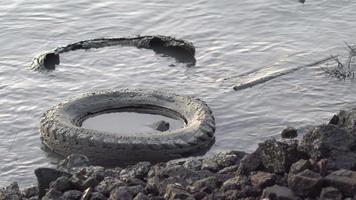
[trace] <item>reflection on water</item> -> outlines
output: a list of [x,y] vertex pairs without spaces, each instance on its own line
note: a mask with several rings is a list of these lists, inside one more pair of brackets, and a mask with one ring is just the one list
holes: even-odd
[[[64,100],[82,93],[98,90],[131,88],[163,90],[180,94],[197,96],[208,103],[214,114],[216,121],[216,141],[208,154],[228,149],[251,151],[255,149],[258,143],[269,137],[276,137],[285,126],[302,126],[327,122],[332,115],[340,109],[353,105],[356,101],[356,91],[355,82],[351,80],[341,81],[328,77],[317,67],[305,68],[244,90],[233,91],[232,86],[272,74],[317,61],[330,55],[346,53],[344,42],[351,44],[355,43],[356,2],[352,1],[338,0],[307,1],[304,5],[295,0],[243,0],[235,1],[229,0],[213,1],[203,0],[193,1],[183,0],[179,1],[113,0],[92,1],[84,0],[73,1],[59,0],[11,0],[0,2],[0,153],[0,187],[12,181],[19,181],[22,187],[35,183],[33,170],[38,167],[52,166],[57,160],[41,149],[38,127],[40,118],[46,110]],[[79,50],[61,55],[61,64],[55,71],[40,73],[31,71],[28,66],[35,55],[56,47],[82,40],[104,37],[122,37],[155,34],[169,35],[193,42],[196,47],[196,66],[187,67],[171,58],[160,56],[149,50],[126,47],[110,47],[101,49]]]
[[130,112],[112,112],[110,113],[101,114],[94,116],[90,117],[86,119],[82,122],[82,127],[84,128],[97,130],[101,131],[105,131],[120,135],[128,135],[138,133],[150,133],[159,132],[155,129],[159,126],[159,121],[169,122],[169,130],[173,130],[178,129],[184,127],[184,120],[175,119],[161,115],[155,114],[144,113]]

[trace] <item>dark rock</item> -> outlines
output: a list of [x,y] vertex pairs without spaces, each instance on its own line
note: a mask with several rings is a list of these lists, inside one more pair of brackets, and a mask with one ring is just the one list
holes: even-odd
[[148,162],[139,162],[137,164],[122,170],[120,173],[120,177],[123,178],[129,178],[127,177],[133,178],[131,177],[136,178],[141,180],[145,179],[151,167],[151,164]]
[[22,199],[22,195],[19,189],[17,182],[13,182],[8,186],[4,188],[0,188],[0,200],[20,200]]
[[141,192],[137,194],[133,200],[150,200],[148,199],[150,198],[143,193]]
[[292,164],[305,156],[298,150],[298,145],[297,141],[290,141],[290,143],[282,142],[277,141],[273,139],[270,140],[267,140],[259,145],[258,149],[255,151],[259,153],[259,156],[262,162],[262,164],[267,171],[277,173],[281,173],[288,172],[289,169]]
[[109,196],[111,191],[115,188],[118,187],[126,185],[120,180],[112,177],[106,177],[103,181],[99,183],[99,185],[94,188],[94,190],[103,194],[106,196]]
[[219,185],[220,186],[221,184],[217,178],[215,177],[209,177],[207,178],[206,178],[199,180],[192,184],[193,185],[189,187],[190,192],[194,193],[199,192],[205,192],[209,194],[213,192],[216,188],[217,190]]
[[38,194],[38,187],[36,186],[33,186],[23,189],[21,193],[22,193],[23,197],[28,198],[35,196],[39,195]]
[[42,199],[43,200],[60,200],[64,199],[62,198],[61,197],[63,193],[61,193],[61,192],[54,189],[49,189],[48,191]]
[[288,183],[289,187],[292,191],[298,195],[305,197],[313,197],[318,196],[322,187],[322,178],[319,174],[308,169],[305,170],[295,175],[289,176],[288,179]]
[[74,167],[75,168],[80,168],[89,166],[89,160],[85,155],[79,154],[71,154],[60,162],[57,167],[62,170],[72,171]]
[[245,154],[240,157],[237,156],[235,152],[221,152],[223,153],[219,153],[211,157],[203,159],[201,169],[204,170],[208,170],[214,172],[216,172],[226,167],[239,164],[240,161]]
[[238,172],[239,166],[240,165],[234,165],[232,166],[226,167],[219,171],[218,170],[218,174],[236,174]]
[[276,180],[276,175],[271,173],[260,171],[259,171],[252,175],[250,177],[251,185],[257,188],[263,189],[263,188],[274,185]]
[[323,188],[320,195],[320,200],[342,200],[342,195],[338,189],[331,187],[325,187],[327,188]]
[[238,176],[234,177],[225,181],[222,185],[221,188],[222,191],[235,190],[240,190],[243,186],[247,184],[247,177],[243,176]]
[[296,129],[293,127],[289,127],[285,128],[283,131],[282,129],[281,136],[283,138],[294,138],[298,136],[297,129]]
[[304,136],[300,144],[300,149],[310,156],[313,160],[319,160],[324,158],[328,160],[327,168],[344,169],[354,169],[356,166],[356,133],[354,133],[356,129],[351,132],[347,131],[343,128],[340,128],[334,125],[322,125],[317,127],[310,132]]
[[95,178],[91,177],[81,183],[79,186],[80,189],[83,190],[90,187],[93,188],[95,188],[99,183]]
[[200,170],[202,165],[202,161],[199,159],[194,158],[190,159],[186,161],[183,163],[183,167],[194,170]]
[[266,198],[266,199],[275,200],[300,200],[289,188],[281,186],[275,185],[274,186],[268,187],[264,189],[262,194],[261,199]]
[[339,121],[339,117],[337,115],[333,115],[333,116],[329,122],[329,124],[336,125],[338,125]]
[[243,174],[244,175],[248,175],[250,172],[255,171],[261,168],[262,164],[262,161],[259,152],[256,151],[251,154],[245,156],[241,159],[239,167],[239,173]]
[[62,176],[66,176],[70,178],[71,174],[65,172],[50,168],[38,168],[36,169],[35,170],[35,174],[37,178],[39,191],[39,198],[43,197],[45,195],[46,191],[49,187],[49,183],[56,180],[58,178]]
[[163,132],[169,130],[170,126],[171,125],[167,122],[163,120],[161,120],[157,122],[152,125],[152,128],[161,132]]
[[325,177],[325,185],[327,186],[331,186],[338,189],[343,195],[350,197],[356,195],[356,172],[354,171],[353,171],[342,169],[335,171]]
[[115,200],[122,199],[129,200],[133,199],[133,196],[131,192],[129,191],[128,187],[124,186],[120,186],[122,187],[118,187],[111,191],[109,199],[111,200]]
[[74,189],[73,186],[72,182],[70,181],[68,177],[64,176],[57,178],[56,180],[50,183],[49,187],[54,189],[60,192],[63,192],[69,190]]
[[79,200],[81,198],[82,194],[82,192],[77,190],[69,190],[65,192],[64,192],[62,196],[62,198],[64,198],[66,200]]
[[292,164],[289,171],[289,176],[294,175],[307,169],[310,169],[311,168],[311,164],[309,160],[306,160],[302,159]]
[[107,197],[106,197],[102,194],[98,192],[93,192],[90,197],[90,200],[107,200]]
[[209,195],[205,192],[195,192],[197,193],[193,193],[193,195],[194,199],[198,200],[202,200],[204,198],[208,196]]
[[168,200],[181,199],[189,199],[193,200],[194,198],[191,194],[186,191],[184,187],[178,184],[168,184],[166,190],[164,197],[164,198]]

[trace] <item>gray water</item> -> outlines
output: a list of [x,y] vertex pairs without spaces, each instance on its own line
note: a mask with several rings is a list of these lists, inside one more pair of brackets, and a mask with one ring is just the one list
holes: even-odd
[[[294,0],[232,0],[210,1],[204,0],[192,1],[188,0],[174,1],[120,0],[87,1],[45,0],[11,0],[0,2],[0,152],[0,186],[5,185],[12,181],[19,181],[22,187],[36,183],[33,171],[36,167],[52,166],[58,161],[57,157],[42,150],[38,129],[40,117],[49,108],[66,99],[81,93],[104,89],[143,88],[164,90],[180,94],[197,96],[206,101],[213,111],[216,119],[216,142],[208,154],[229,149],[253,151],[259,142],[271,137],[276,137],[286,125],[298,127],[326,122],[339,109],[353,106],[356,101],[356,91],[355,82],[351,80],[342,81],[329,77],[318,67],[309,67],[274,79],[254,87],[234,92],[231,88],[236,84],[314,61],[332,54],[345,54],[344,42],[352,43],[356,42],[356,3],[351,0],[309,0],[303,5]],[[61,64],[54,72],[36,72],[29,70],[28,66],[35,55],[58,46],[82,40],[100,37],[118,37],[157,34],[168,35],[192,41],[196,47],[196,65],[191,67],[178,63],[174,59],[157,55],[153,51],[126,47],[114,47],[85,51],[75,51],[61,56]]]
[[175,119],[161,115],[155,114],[144,113],[132,112],[112,112],[108,113],[104,113],[93,116],[90,116],[82,122],[82,127],[84,128],[96,130],[109,132],[113,134],[120,135],[127,135],[149,133],[155,133],[160,132],[155,129],[157,122],[163,121],[169,123],[169,130],[173,130],[183,128],[185,123],[183,119]]

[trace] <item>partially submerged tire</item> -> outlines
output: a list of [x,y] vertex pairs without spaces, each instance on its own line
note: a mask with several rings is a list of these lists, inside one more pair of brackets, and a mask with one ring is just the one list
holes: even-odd
[[[43,115],[40,125],[40,131],[42,142],[52,150],[57,153],[66,156],[75,153],[83,154],[89,157],[90,161],[94,164],[119,165],[131,164],[140,161],[147,161],[156,162],[179,158],[206,151],[214,142],[215,121],[211,111],[205,103],[199,99],[190,97],[156,91],[138,90],[121,90],[119,91],[109,91],[86,94],[76,98],[68,100],[50,109]],[[90,115],[106,111],[125,108],[136,109],[142,108],[153,111],[157,114],[166,115],[166,116],[174,114],[185,120],[186,124],[183,128],[169,131],[148,133],[144,134],[134,133],[130,135],[123,135],[83,128],[81,126],[83,120]]]

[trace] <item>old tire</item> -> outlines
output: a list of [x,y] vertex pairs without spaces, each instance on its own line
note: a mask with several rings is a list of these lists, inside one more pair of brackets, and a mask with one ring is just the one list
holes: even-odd
[[[127,90],[98,92],[86,94],[79,97],[68,100],[48,110],[43,116],[40,123],[40,131],[42,142],[53,151],[64,156],[76,153],[83,154],[89,157],[92,164],[118,165],[122,164],[131,164],[140,161],[147,161],[156,162],[183,157],[199,152],[204,152],[213,144],[214,140],[215,122],[211,111],[205,103],[199,99],[190,97],[156,91],[138,90]],[[117,135],[106,132],[88,129],[80,127],[83,120],[87,116],[91,114],[115,109],[128,108],[154,108],[156,114],[160,114],[167,115],[167,112],[179,114],[186,122],[186,126],[180,129],[164,132],[147,134]]]

